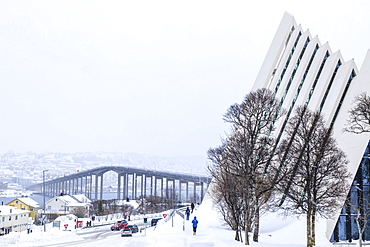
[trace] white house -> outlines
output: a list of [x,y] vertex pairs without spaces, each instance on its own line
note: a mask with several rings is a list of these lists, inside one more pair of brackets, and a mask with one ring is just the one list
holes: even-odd
[[46,202],[46,214],[51,214],[66,215],[70,213],[73,210],[77,208],[84,208],[87,210],[89,209],[91,201],[90,199],[83,195],[64,195],[60,196],[57,196],[53,198]]
[[6,234],[10,232],[20,232],[28,229],[28,227],[32,220],[29,216],[30,211],[26,210],[17,209],[16,207],[10,206],[6,206],[2,205],[1,207],[0,205],[0,235]]

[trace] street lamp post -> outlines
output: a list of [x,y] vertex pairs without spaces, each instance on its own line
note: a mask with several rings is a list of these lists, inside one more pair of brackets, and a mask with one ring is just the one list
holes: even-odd
[[42,222],[44,226],[44,232],[46,232],[46,226],[45,221],[44,219],[46,210],[45,197],[45,172],[49,171],[47,170],[43,170],[43,198],[44,210],[44,214],[42,218]]

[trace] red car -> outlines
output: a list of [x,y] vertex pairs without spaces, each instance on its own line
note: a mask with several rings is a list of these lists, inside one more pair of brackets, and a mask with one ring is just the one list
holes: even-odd
[[117,221],[113,226],[112,224],[111,229],[112,231],[116,230],[120,230],[125,228],[124,227],[128,225],[127,221],[125,220],[121,220],[123,221]]

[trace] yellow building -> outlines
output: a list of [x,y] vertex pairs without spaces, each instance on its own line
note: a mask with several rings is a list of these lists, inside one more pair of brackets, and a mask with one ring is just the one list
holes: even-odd
[[32,220],[35,220],[35,216],[38,212],[39,207],[40,208],[38,203],[32,199],[28,197],[22,197],[15,199],[14,199],[6,205],[15,207],[18,209],[30,211],[29,217],[32,217]]

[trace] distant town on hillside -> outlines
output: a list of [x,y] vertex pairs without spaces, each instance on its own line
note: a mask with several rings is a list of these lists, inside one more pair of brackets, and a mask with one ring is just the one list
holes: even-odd
[[[124,166],[142,168],[163,171],[175,172],[197,175],[208,175],[207,170],[207,162],[206,158],[199,156],[167,157],[161,157],[132,153],[104,152],[57,153],[37,153],[33,152],[21,153],[10,151],[0,155],[0,168],[2,172],[0,174],[0,194],[6,190],[13,190],[18,191],[23,190],[28,186],[33,184],[42,182],[42,170],[48,170],[45,174],[45,181],[52,179],[82,171],[102,166]],[[117,180],[117,173],[110,171],[105,174],[105,187],[114,187]]]

